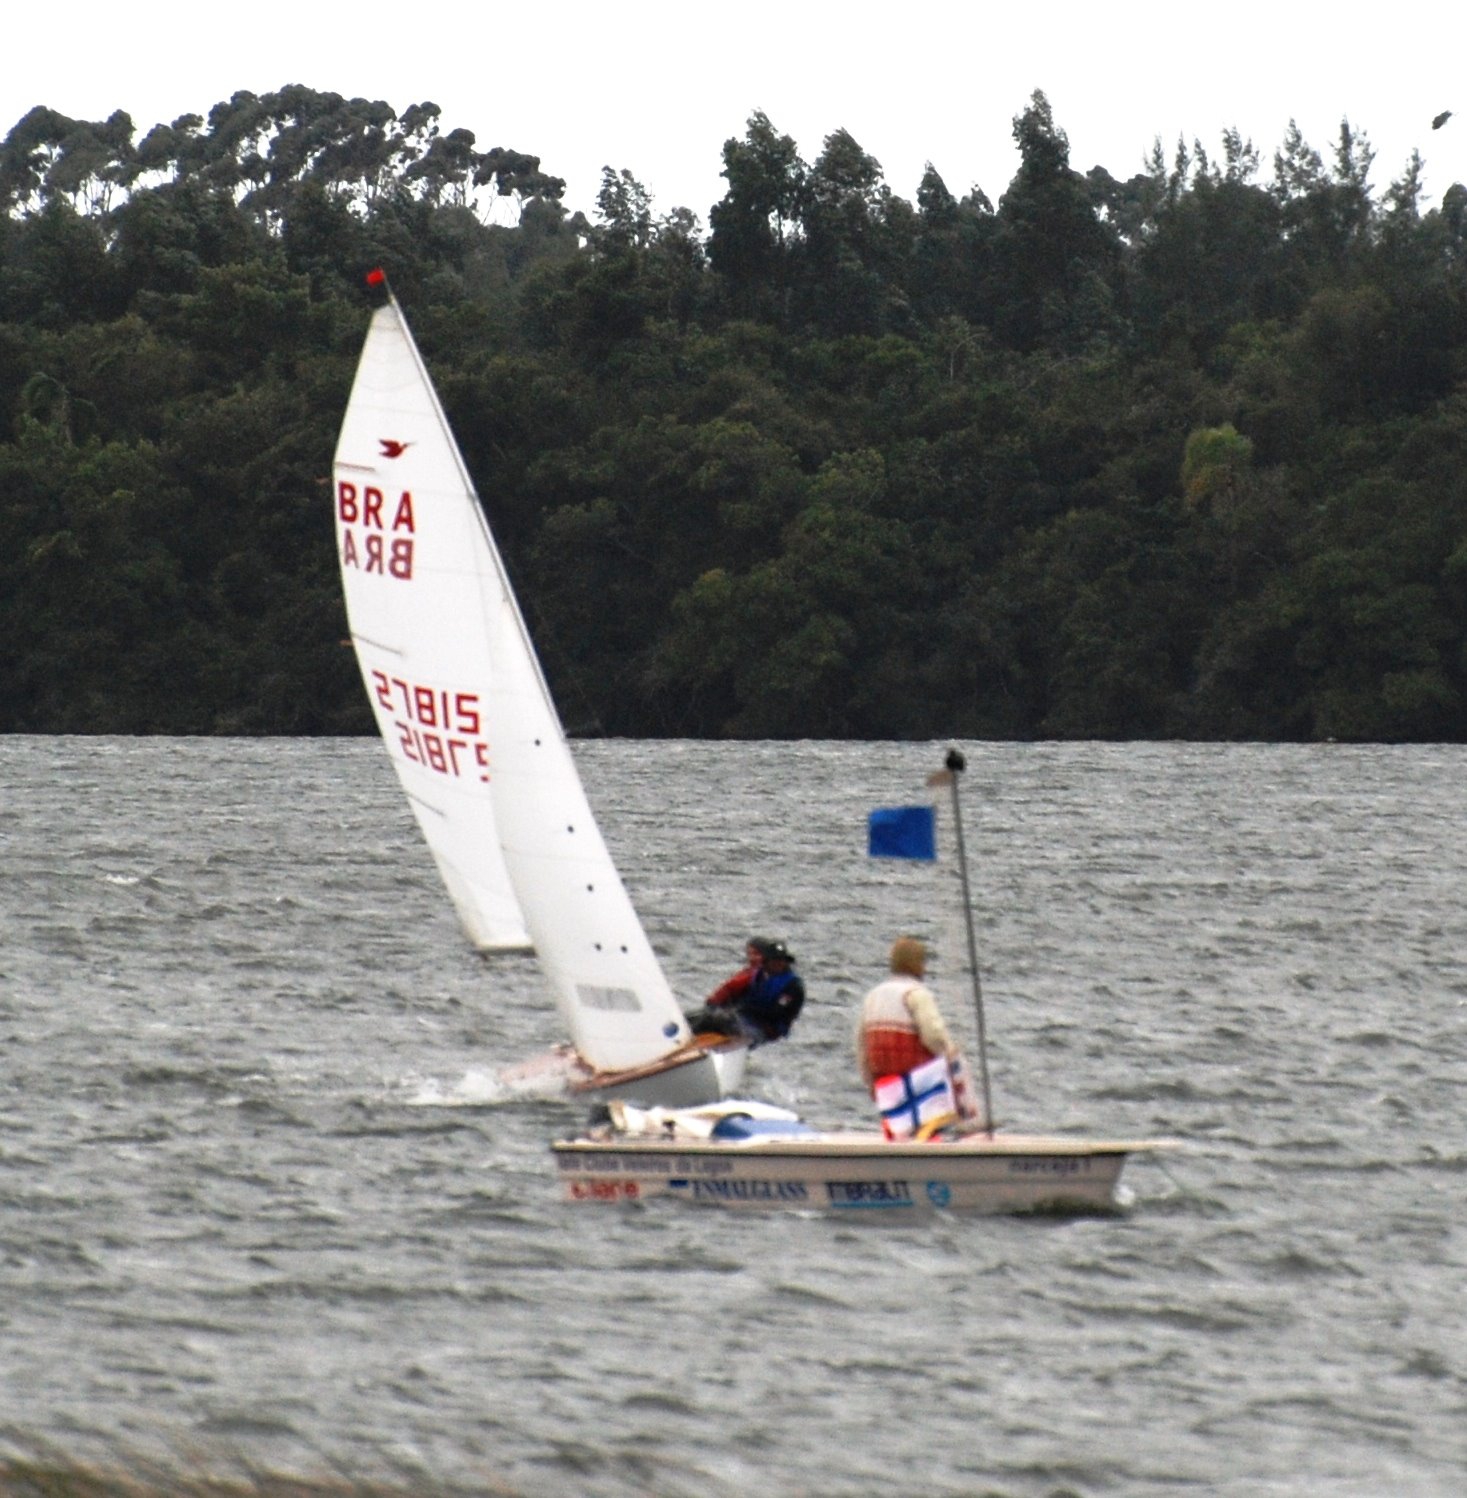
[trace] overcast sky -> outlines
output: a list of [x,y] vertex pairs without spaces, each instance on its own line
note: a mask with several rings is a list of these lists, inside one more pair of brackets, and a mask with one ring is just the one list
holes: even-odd
[[[288,84],[387,101],[395,110],[429,99],[442,107],[442,127],[471,129],[481,150],[500,145],[541,156],[543,170],[567,179],[567,205],[592,212],[603,166],[630,170],[652,194],[657,211],[686,205],[702,218],[723,193],[721,147],[758,108],[813,162],[826,135],[843,126],[882,165],[890,189],[910,200],[929,159],[957,196],[977,183],[996,204],[1017,167],[1011,124],[1036,88],[1045,91],[1081,172],[1099,163],[1120,179],[1135,173],[1158,135],[1170,157],[1179,135],[1219,156],[1222,130],[1234,125],[1259,148],[1266,178],[1291,117],[1328,163],[1344,117],[1376,148],[1373,181],[1379,194],[1420,149],[1428,202],[1467,174],[1467,96],[1462,59],[1467,27],[1453,5],[1411,1],[1381,6],[1230,3],[957,3],[941,0],[683,0],[548,0],[510,5],[441,1],[215,6],[177,0],[80,1],[65,6],[13,5],[0,27],[0,134],[37,103],[86,120],[126,109],[141,137],[152,124],[208,109],[240,89],[262,94]],[[1461,115],[1433,133],[1432,116],[1460,106]]]

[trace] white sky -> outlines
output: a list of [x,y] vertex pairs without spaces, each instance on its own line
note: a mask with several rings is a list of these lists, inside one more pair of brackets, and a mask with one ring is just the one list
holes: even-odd
[[[237,7],[178,0],[76,0],[70,6],[13,5],[0,28],[0,136],[36,103],[88,120],[126,109],[141,137],[152,124],[208,109],[240,89],[264,94],[288,83],[386,101],[396,110],[427,99],[442,106],[441,127],[473,130],[480,150],[500,145],[541,156],[543,170],[567,179],[566,205],[592,213],[602,166],[629,169],[652,194],[656,211],[687,205],[702,218],[723,194],[721,147],[758,108],[813,162],[826,135],[842,126],[883,165],[887,185],[910,201],[928,159],[958,197],[976,182],[996,204],[1018,166],[1011,125],[1036,87],[1045,90],[1079,171],[1100,163],[1121,180],[1138,170],[1157,135],[1170,158],[1179,134],[1219,157],[1222,129],[1234,124],[1259,149],[1265,179],[1291,117],[1328,164],[1344,116],[1377,150],[1372,179],[1379,195],[1419,148],[1428,202],[1467,174],[1467,90],[1462,63],[1467,24],[1452,3],[1374,5],[1130,0],[961,3],[956,0],[683,0],[542,0],[499,5],[448,0],[302,0]],[[1439,133],[1429,123],[1444,108],[1460,111]]]

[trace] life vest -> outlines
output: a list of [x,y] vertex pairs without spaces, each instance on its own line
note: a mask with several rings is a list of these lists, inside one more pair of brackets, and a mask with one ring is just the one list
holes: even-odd
[[805,997],[803,981],[792,969],[780,974],[760,971],[737,1004],[739,1015],[756,1027],[767,1041],[785,1036],[800,1012]]
[[899,975],[882,982],[866,996],[861,1010],[860,1039],[867,1072],[873,1079],[894,1074],[905,1074],[933,1058],[934,1054],[922,1041],[906,1001],[907,994],[921,985],[918,979]]

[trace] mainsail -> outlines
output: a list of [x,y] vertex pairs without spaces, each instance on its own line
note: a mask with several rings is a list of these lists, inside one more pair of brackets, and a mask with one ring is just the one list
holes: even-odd
[[361,358],[338,443],[334,467],[338,555],[355,653],[384,744],[465,931],[481,950],[522,950],[531,942],[501,854],[494,820],[482,686],[491,669],[487,643],[474,622],[497,606],[497,589],[472,562],[482,544],[477,500],[450,430],[402,325],[390,308],[375,319]]
[[425,367],[394,298],[372,317],[336,454],[336,528],[349,620],[362,672],[389,753],[464,925],[480,945],[506,947],[532,941],[577,1052],[597,1072],[645,1066],[685,1044],[689,1030],[598,830],[500,557]]

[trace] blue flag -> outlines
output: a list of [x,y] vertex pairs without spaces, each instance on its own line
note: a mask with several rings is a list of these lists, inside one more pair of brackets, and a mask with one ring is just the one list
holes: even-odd
[[874,809],[869,815],[869,856],[929,860],[936,860],[936,849],[934,808],[930,805]]

